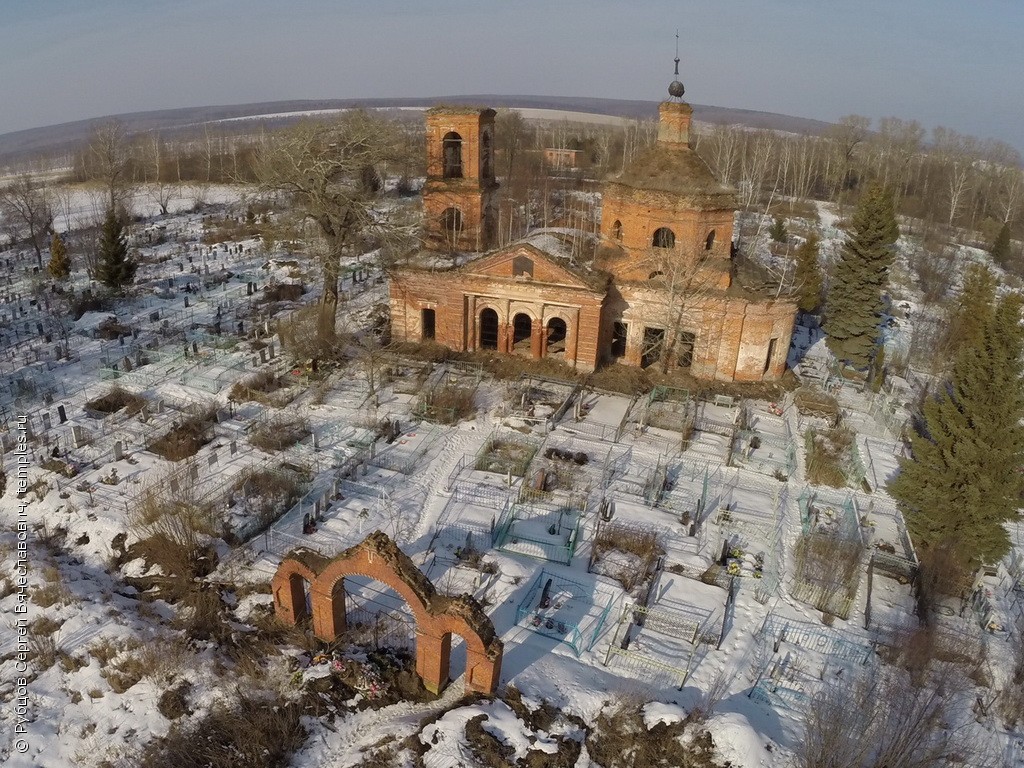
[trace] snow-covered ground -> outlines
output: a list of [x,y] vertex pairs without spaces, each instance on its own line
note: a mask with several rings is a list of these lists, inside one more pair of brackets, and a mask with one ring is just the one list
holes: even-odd
[[[287,283],[317,284],[302,257],[268,248],[255,235],[221,244],[199,242],[226,215],[242,218],[244,190],[208,187],[196,193],[212,207],[190,214],[197,196],[183,189],[170,213],[139,226],[134,238],[143,260],[134,297],[70,323],[55,294],[33,294],[32,256],[8,250],[10,282],[0,289],[0,386],[7,485],[0,505],[0,605],[10,629],[0,630],[0,758],[6,766],[93,766],[137,759],[140,747],[237,700],[239,682],[285,701],[338,674],[328,663],[313,663],[302,636],[271,636],[255,628],[270,609],[269,581],[283,555],[299,544],[333,555],[378,529],[388,533],[443,592],[472,594],[481,600],[505,645],[501,684],[519,689],[526,712],[500,700],[460,701],[464,645],[452,647],[452,683],[439,699],[364,708],[373,692],[361,687],[353,705],[302,717],[308,734],[290,760],[293,766],[353,765],[412,736],[425,766],[471,765],[480,730],[504,746],[508,762],[583,741],[600,714],[624,700],[639,699],[646,728],[675,726],[702,709],[719,760],[740,768],[789,766],[800,743],[809,700],[829,681],[881,662],[874,645],[917,621],[908,583],[877,568],[869,591],[864,557],[844,619],[800,601],[795,549],[807,521],[804,443],[800,418],[791,402],[744,401],[750,434],[739,437],[740,405],[712,399],[694,404],[693,435],[640,421],[640,399],[588,390],[550,425],[554,404],[526,413],[505,384],[483,378],[475,390],[476,416],[449,427],[416,418],[419,389],[401,375],[422,364],[392,360],[397,374],[371,393],[364,360],[316,371],[285,356],[276,328],[301,302],[265,302],[268,288]],[[189,618],[200,610],[156,594],[166,576],[141,547],[138,514],[149,492],[209,505],[217,567],[202,577],[225,611],[220,639],[191,636]],[[900,442],[875,411],[871,396],[844,388],[835,393],[855,426],[866,485],[818,496],[818,527],[848,501],[853,514],[850,536],[897,561],[911,559],[901,519],[883,487],[898,467]],[[983,644],[993,667],[1009,669],[1011,620],[1021,609],[1018,568],[987,587],[1004,625],[988,634],[989,615],[968,607],[958,629]],[[374,626],[390,616],[384,642],[408,649],[415,643],[407,607],[381,584],[351,579],[349,608]],[[347,261],[342,311],[349,326],[362,327],[387,294],[375,268]],[[154,451],[168,435],[205,410],[211,414],[194,457],[173,462]],[[523,472],[491,471],[479,458],[499,439],[537,449]],[[228,398],[233,386],[256,374],[278,376],[281,388],[262,403]],[[295,422],[308,427],[309,435],[280,451],[253,444]],[[95,215],[88,193],[76,193],[64,216],[75,227]],[[138,399],[111,414],[96,408],[116,385]],[[816,331],[799,331],[799,359],[826,355]],[[659,550],[649,570],[629,542],[653,534]],[[978,726],[996,734],[1011,755],[1013,736],[991,717]],[[25,522],[26,583],[18,583],[19,522]],[[562,711],[542,725],[533,716],[544,701]],[[971,726],[974,689],[963,692],[963,721]],[[268,499],[273,513],[263,533],[254,517]],[[377,435],[383,418],[400,423],[391,441]],[[824,207],[819,213],[826,239],[840,237]],[[602,530],[622,537],[595,549]],[[538,596],[548,578],[554,587],[545,606]],[[248,541],[228,546],[224,526]],[[154,216],[140,191],[135,210]],[[260,649],[255,660],[238,651],[248,644]],[[584,746],[576,766],[591,765]],[[182,709],[167,694],[181,690]],[[1015,543],[1024,558],[1024,533]]]

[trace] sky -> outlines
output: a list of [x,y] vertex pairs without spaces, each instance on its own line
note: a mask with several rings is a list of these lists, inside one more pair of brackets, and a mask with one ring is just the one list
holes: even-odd
[[692,103],[775,112],[833,122],[847,114],[914,119],[929,129],[940,125],[984,139],[998,139],[1024,151],[1024,0],[585,0],[277,0],[0,0],[0,133],[111,114],[169,108],[294,99],[443,96],[475,93],[574,96],[661,100],[672,75],[676,28],[680,36],[680,75]]

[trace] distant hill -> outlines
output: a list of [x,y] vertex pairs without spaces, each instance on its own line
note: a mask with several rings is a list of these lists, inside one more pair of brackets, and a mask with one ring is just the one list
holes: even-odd
[[[532,108],[580,112],[628,118],[654,118],[657,113],[657,102],[576,97],[518,96],[479,94],[471,95],[419,98],[304,100],[266,102],[238,105],[195,107],[122,114],[18,131],[0,135],[0,165],[42,153],[51,154],[69,150],[85,140],[95,125],[113,119],[123,122],[130,134],[158,130],[176,133],[191,130],[210,122],[252,117],[276,124],[294,119],[284,114],[357,107],[376,108],[426,107],[437,103],[480,104],[502,108]],[[830,125],[825,122],[773,113],[694,104],[694,119],[707,123],[733,124],[798,133],[819,134]],[[268,114],[274,118],[259,118]]]

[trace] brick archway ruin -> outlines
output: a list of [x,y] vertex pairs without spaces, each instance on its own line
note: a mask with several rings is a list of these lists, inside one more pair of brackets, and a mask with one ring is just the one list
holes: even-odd
[[304,548],[294,550],[283,559],[271,583],[276,616],[281,620],[294,625],[307,618],[306,583],[309,593],[313,634],[322,641],[331,642],[346,630],[344,577],[359,575],[379,581],[397,592],[408,604],[416,620],[416,670],[426,688],[438,695],[448,683],[452,633],[465,639],[467,656],[465,691],[494,694],[499,684],[503,647],[490,619],[476,600],[468,595],[450,597],[438,594],[432,583],[385,533],[377,531],[333,559]]

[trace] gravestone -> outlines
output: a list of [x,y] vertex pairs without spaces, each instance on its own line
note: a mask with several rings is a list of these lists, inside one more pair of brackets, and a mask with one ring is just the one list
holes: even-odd
[[66,413],[66,409],[64,405],[59,405],[57,409],[58,413],[59,420],[61,424],[66,423],[67,419]]
[[72,425],[72,438],[76,448],[81,448],[87,443],[87,435],[85,430],[81,427],[77,425]]
[[44,431],[48,431],[51,427],[51,418],[49,413],[43,413],[41,416]]
[[230,455],[233,456],[237,453],[237,442],[233,440],[229,443]]
[[123,458],[123,446],[121,441],[115,441],[113,448],[113,455],[115,461],[121,461]]

